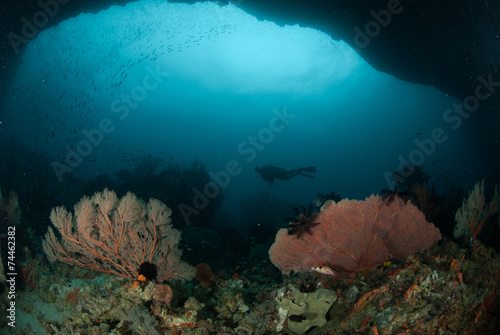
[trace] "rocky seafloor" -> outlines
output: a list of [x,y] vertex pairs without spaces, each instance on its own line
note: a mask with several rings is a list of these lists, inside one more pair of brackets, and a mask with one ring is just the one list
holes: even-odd
[[[43,256],[30,257],[20,266],[24,284],[16,293],[15,327],[10,327],[6,318],[0,320],[1,334],[232,334],[465,334],[497,334],[500,327],[500,257],[494,250],[478,244],[465,249],[459,248],[454,242],[446,241],[431,249],[412,256],[403,261],[387,262],[370,272],[353,274],[343,273],[332,277],[314,272],[283,277],[277,276],[277,270],[269,263],[264,262],[259,266],[214,272],[207,266],[198,267],[203,273],[189,283],[160,284],[144,281],[132,281],[57,263],[49,265]],[[1,298],[3,311],[8,301],[4,293]]]

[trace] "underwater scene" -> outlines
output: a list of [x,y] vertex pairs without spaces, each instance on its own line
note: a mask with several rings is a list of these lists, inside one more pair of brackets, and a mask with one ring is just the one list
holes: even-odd
[[500,22],[500,4],[494,1],[423,1],[418,4],[408,0],[362,1],[249,0],[213,1],[112,0],[108,1],[28,0],[2,5],[0,136],[0,334],[139,334],[143,335],[382,334],[498,334],[500,327],[500,131]]

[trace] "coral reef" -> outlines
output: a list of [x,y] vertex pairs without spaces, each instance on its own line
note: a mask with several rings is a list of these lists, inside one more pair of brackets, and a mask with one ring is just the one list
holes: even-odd
[[[27,267],[40,278],[37,284],[25,287],[16,300],[18,324],[11,334],[37,333],[58,334],[235,334],[260,335],[277,333],[294,334],[302,332],[310,322],[309,334],[349,334],[358,333],[399,334],[405,333],[422,334],[495,334],[500,324],[500,256],[492,249],[488,249],[479,243],[472,249],[461,249],[451,241],[404,259],[388,262],[365,274],[359,273],[340,276],[330,276],[317,273],[299,273],[283,279],[274,268],[263,266],[224,278],[220,276],[211,288],[205,288],[196,282],[172,284],[173,298],[158,298],[157,292],[164,289],[163,285],[150,281],[131,281],[125,278],[94,272],[60,263],[53,263],[54,269],[37,256],[21,266]],[[326,316],[320,321],[304,311],[323,300],[325,305],[321,314]],[[329,291],[327,298],[322,294]]]
[[289,329],[296,333],[301,334],[305,332],[310,328],[314,326],[323,326],[326,322],[326,314],[337,298],[337,294],[333,291],[320,288],[310,293],[305,293],[301,292],[291,284],[289,286],[278,290],[277,295],[275,299],[278,304],[278,311],[280,316],[280,320],[277,324],[277,331],[281,331],[283,322],[288,318],[287,324]]
[[298,239],[294,236],[289,236],[287,229],[281,229],[276,236],[276,240],[269,250],[270,259],[284,274],[288,274],[292,271],[299,272],[305,272],[310,271],[317,267],[325,266],[346,271],[359,271],[365,269],[371,269],[387,260],[390,256],[402,259],[410,255],[430,247],[442,237],[439,230],[425,220],[424,214],[409,202],[405,202],[398,197],[390,203],[384,201],[378,196],[372,196],[363,201],[343,200],[338,203],[327,200],[314,220],[319,223],[312,228],[310,235],[304,235]]
[[454,231],[454,237],[456,238],[465,237],[466,240],[476,240],[479,234],[488,220],[500,210],[500,188],[496,185],[493,197],[488,204],[484,193],[484,180],[480,183],[476,183],[472,191],[469,192],[469,196],[463,200],[463,204],[457,211],[455,216],[456,224]]
[[211,287],[213,282],[215,279],[215,277],[209,265],[204,263],[200,263],[194,268],[196,268],[196,272],[195,279],[200,282],[200,283],[203,287],[207,288]]
[[173,281],[177,280],[186,281],[191,280],[194,276],[195,269],[180,259],[182,253],[178,246],[180,239],[180,232],[172,227],[170,223],[171,210],[158,200],[152,198],[147,205],[130,192],[119,200],[115,193],[106,189],[102,193],[98,192],[92,198],[84,197],[75,207],[75,217],[63,207],[58,207],[52,210],[50,218],[53,224],[58,230],[62,237],[60,242],[50,227],[43,244],[44,250],[51,262],[57,260],[82,267],[128,278],[136,278],[141,274],[139,269],[146,267],[153,267],[154,278],[157,274],[159,282],[167,280]]
[[[167,285],[156,279],[156,267],[149,263],[133,263],[137,273],[122,276],[90,267],[75,266],[84,261],[82,252],[69,253],[63,248],[74,262],[49,262],[39,253],[33,256],[27,248],[21,249],[18,280],[23,284],[16,287],[16,327],[8,330],[13,334],[147,334],[178,335],[183,334],[218,335],[313,334],[496,334],[500,328],[500,257],[496,252],[477,241],[463,250],[453,242],[446,240],[439,245],[434,244],[440,235],[415,206],[395,196],[390,203],[374,196],[364,201],[327,201],[317,216],[319,223],[300,237],[281,233],[292,242],[284,245],[277,255],[291,262],[289,267],[275,268],[267,259],[251,264],[246,257],[233,267],[223,262],[198,264],[196,281],[172,281]],[[68,224],[65,237],[72,237],[74,232],[81,232],[85,240],[97,241],[108,232],[100,220],[90,218],[107,217],[111,223],[118,217],[134,216],[134,211],[126,212],[129,203],[115,197],[101,197],[87,212],[77,209],[75,217],[61,209],[58,218]],[[210,251],[227,247],[225,237],[207,229],[191,229],[190,246]],[[142,211],[145,225],[154,222],[168,224],[166,208],[151,201],[149,207],[138,206]],[[336,263],[332,258],[350,257],[352,263]],[[94,223],[81,231],[76,223],[85,221]],[[154,236],[141,231],[138,236],[152,240]],[[7,303],[6,295],[0,295],[1,306]],[[108,248],[115,246],[111,238],[105,241]],[[4,318],[0,323],[0,329],[7,327]],[[208,242],[215,244],[209,249],[203,248]],[[267,249],[259,245],[258,255]],[[98,265],[104,265],[104,260],[98,259]],[[379,259],[376,251],[384,251]],[[134,230],[124,228],[128,234]]]

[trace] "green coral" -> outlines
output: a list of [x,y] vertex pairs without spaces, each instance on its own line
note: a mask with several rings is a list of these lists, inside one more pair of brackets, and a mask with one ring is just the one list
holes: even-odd
[[278,304],[278,309],[281,308],[288,312],[288,328],[294,332],[301,334],[305,332],[310,328],[314,326],[323,326],[326,322],[326,314],[334,302],[337,298],[337,294],[333,291],[320,288],[311,293],[303,293],[293,286],[289,285],[288,287],[278,290],[276,301]]

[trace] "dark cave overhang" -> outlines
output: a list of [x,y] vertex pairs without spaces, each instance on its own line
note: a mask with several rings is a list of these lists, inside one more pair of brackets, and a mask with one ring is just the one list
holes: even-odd
[[[279,25],[292,25],[297,24],[317,29],[327,33],[335,39],[341,39],[350,45],[374,68],[409,82],[432,86],[463,101],[468,98],[474,98],[478,88],[486,81],[491,83],[490,95],[479,102],[476,114],[482,117],[470,118],[465,129],[470,141],[478,147],[484,148],[489,146],[493,153],[500,148],[500,141],[497,134],[500,121],[500,2],[492,0],[477,1],[455,0],[374,0],[370,1],[356,0],[231,0],[234,4],[259,19],[272,21]],[[186,1],[192,3],[197,1]]]
[[[341,39],[349,44],[369,63],[378,70],[385,72],[405,81],[432,86],[460,99],[471,95],[478,84],[478,77],[491,75],[500,81],[500,74],[497,70],[500,64],[500,2],[492,0],[477,1],[435,0],[374,0],[370,1],[356,0],[224,0],[216,2],[222,6],[232,3],[260,20],[272,21],[279,25],[299,25],[315,28],[329,34],[335,39]],[[83,3],[64,0],[65,4],[60,6],[58,15],[52,18],[45,29],[81,12],[97,12],[112,5],[125,5],[130,0],[118,0],[104,1],[90,0]],[[500,89],[482,104],[481,112],[495,116],[500,110]],[[31,17],[40,7],[30,0],[30,6],[10,2],[9,7],[20,6],[12,10],[20,16]],[[14,16],[3,31],[20,31],[22,22]],[[2,48],[6,58],[18,59],[4,38]],[[178,0],[173,2],[194,3],[200,1],[186,0]]]
[[[341,39],[350,45],[375,68],[403,80],[421,84],[430,85],[459,98],[467,96],[477,84],[478,75],[497,74],[500,64],[500,2],[492,0],[477,1],[435,0],[373,0],[369,1],[357,0],[221,0],[216,2],[221,6],[231,3],[239,7],[260,20],[272,21],[279,25],[299,25],[315,28],[329,34],[335,39]],[[122,5],[133,1],[126,0],[71,2],[64,0],[68,4],[60,5],[58,16],[51,18],[45,29],[81,12],[96,12],[115,4]],[[15,12],[22,16],[28,17],[39,8],[31,1],[31,8],[20,4]],[[13,19],[11,25],[4,30],[8,31],[19,31],[22,21]],[[195,3],[201,1],[187,0],[175,0],[169,2]],[[6,56],[12,56],[12,50],[6,50]],[[4,38],[3,49],[9,48]]]
[[500,63],[500,3],[492,1],[460,1],[446,0],[442,1],[376,0],[371,1],[355,0],[234,0],[239,7],[258,18],[272,21],[280,25],[287,24],[291,25],[296,24],[312,27],[330,34],[335,39],[341,39],[348,43],[375,68],[407,81],[433,86],[445,92],[460,98],[467,96],[476,85],[478,76],[496,73]]

